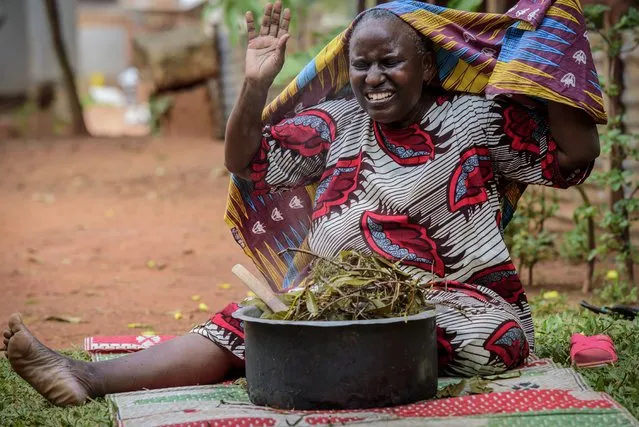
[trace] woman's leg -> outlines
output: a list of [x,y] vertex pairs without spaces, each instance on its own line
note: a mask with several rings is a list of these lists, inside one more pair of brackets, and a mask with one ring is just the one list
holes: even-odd
[[528,341],[519,317],[513,307],[501,297],[491,290],[484,287],[453,282],[449,282],[445,289],[435,288],[427,291],[427,298],[438,304],[437,327],[438,353],[440,373],[444,375],[460,376],[493,375],[522,366],[528,357],[532,346]]
[[14,370],[48,400],[57,405],[79,404],[90,398],[112,393],[158,388],[214,383],[220,381],[231,369],[244,365],[241,360],[202,335],[188,334],[138,352],[112,360],[92,363],[74,360],[63,356],[53,351],[42,344],[32,335],[17,313],[10,317],[7,329],[3,332],[4,342],[4,350]]

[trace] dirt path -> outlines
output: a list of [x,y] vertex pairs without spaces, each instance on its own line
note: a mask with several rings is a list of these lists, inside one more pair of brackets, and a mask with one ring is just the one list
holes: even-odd
[[[197,310],[198,303],[191,300],[191,295],[199,295],[212,311],[221,308],[227,301],[245,297],[246,289],[232,276],[231,267],[238,262],[249,263],[233,239],[222,219],[229,177],[222,175],[222,144],[205,140],[128,138],[118,139],[63,140],[45,142],[14,141],[0,144],[0,317],[2,323],[12,311],[20,311],[38,336],[47,344],[57,348],[80,345],[86,335],[136,334],[128,323],[148,324],[159,334],[181,334],[208,316]],[[570,267],[556,262],[536,269],[543,288],[576,289],[582,280],[583,267]],[[82,323],[74,324],[45,321],[47,316],[80,316]],[[176,321],[169,312],[181,310],[185,318]],[[149,260],[165,268],[148,268]],[[232,284],[230,289],[219,286],[226,283]],[[580,298],[571,291],[572,300]]]
[[[192,324],[206,319],[206,314],[197,311],[198,303],[191,300],[191,295],[199,295],[211,310],[220,309],[227,301],[245,296],[245,290],[230,273],[233,264],[247,261],[222,220],[228,177],[222,175],[222,144],[201,140],[158,140],[145,139],[64,141],[42,143],[12,142],[0,144],[0,295],[0,319],[5,319],[12,311],[21,311],[34,331],[48,344],[57,348],[80,344],[83,337],[92,334],[133,334],[127,325],[134,322],[151,325],[158,333],[174,334],[188,330]],[[69,315],[81,317],[83,323],[73,324],[45,321],[46,316]],[[177,321],[167,312],[183,310],[184,319]],[[148,268],[149,260],[165,268]],[[224,283],[231,283],[230,290],[219,287]]]

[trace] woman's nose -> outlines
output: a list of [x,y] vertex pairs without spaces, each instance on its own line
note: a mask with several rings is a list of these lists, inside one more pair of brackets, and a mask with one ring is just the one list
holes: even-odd
[[366,84],[370,86],[375,87],[380,85],[385,82],[386,78],[382,70],[376,65],[372,65],[369,69],[366,76]]

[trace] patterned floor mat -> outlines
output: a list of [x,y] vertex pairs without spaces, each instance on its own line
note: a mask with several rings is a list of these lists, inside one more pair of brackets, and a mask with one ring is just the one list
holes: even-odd
[[[116,394],[107,396],[114,406],[114,413],[120,426],[195,426],[228,427],[331,426],[348,425],[405,427],[422,426],[462,426],[466,427],[485,426],[571,426],[588,427],[639,426],[639,422],[605,393],[594,392],[573,369],[557,367],[551,360],[534,360],[527,367],[503,375],[470,380],[455,378],[439,378],[439,396],[455,395],[398,407],[350,411],[285,411],[252,405],[244,388],[234,383],[165,389]],[[90,337],[85,340],[85,349],[91,353],[94,360],[103,360],[146,348],[172,338],[168,336],[128,336],[124,337]]]

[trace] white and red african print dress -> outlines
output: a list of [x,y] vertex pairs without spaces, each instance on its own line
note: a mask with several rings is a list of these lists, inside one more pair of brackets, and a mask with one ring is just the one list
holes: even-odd
[[[566,179],[561,175],[556,158],[556,146],[549,132],[546,119],[522,106],[472,95],[441,95],[419,122],[400,129],[373,122],[354,98],[328,101],[264,129],[262,146],[252,165],[255,190],[264,193],[318,182],[308,245],[314,253],[329,257],[348,249],[377,254],[394,261],[402,260],[403,268],[424,281],[435,279],[440,283],[429,292],[429,297],[441,306],[437,319],[440,370],[450,374],[461,375],[490,374],[519,366],[533,347],[534,337],[531,315],[524,291],[503,239],[500,217],[501,185],[505,179],[564,188],[582,182],[591,170],[577,171]],[[228,332],[239,327],[227,316],[217,314],[218,322],[209,322],[193,330],[212,338],[241,357],[243,353],[243,337]]]

